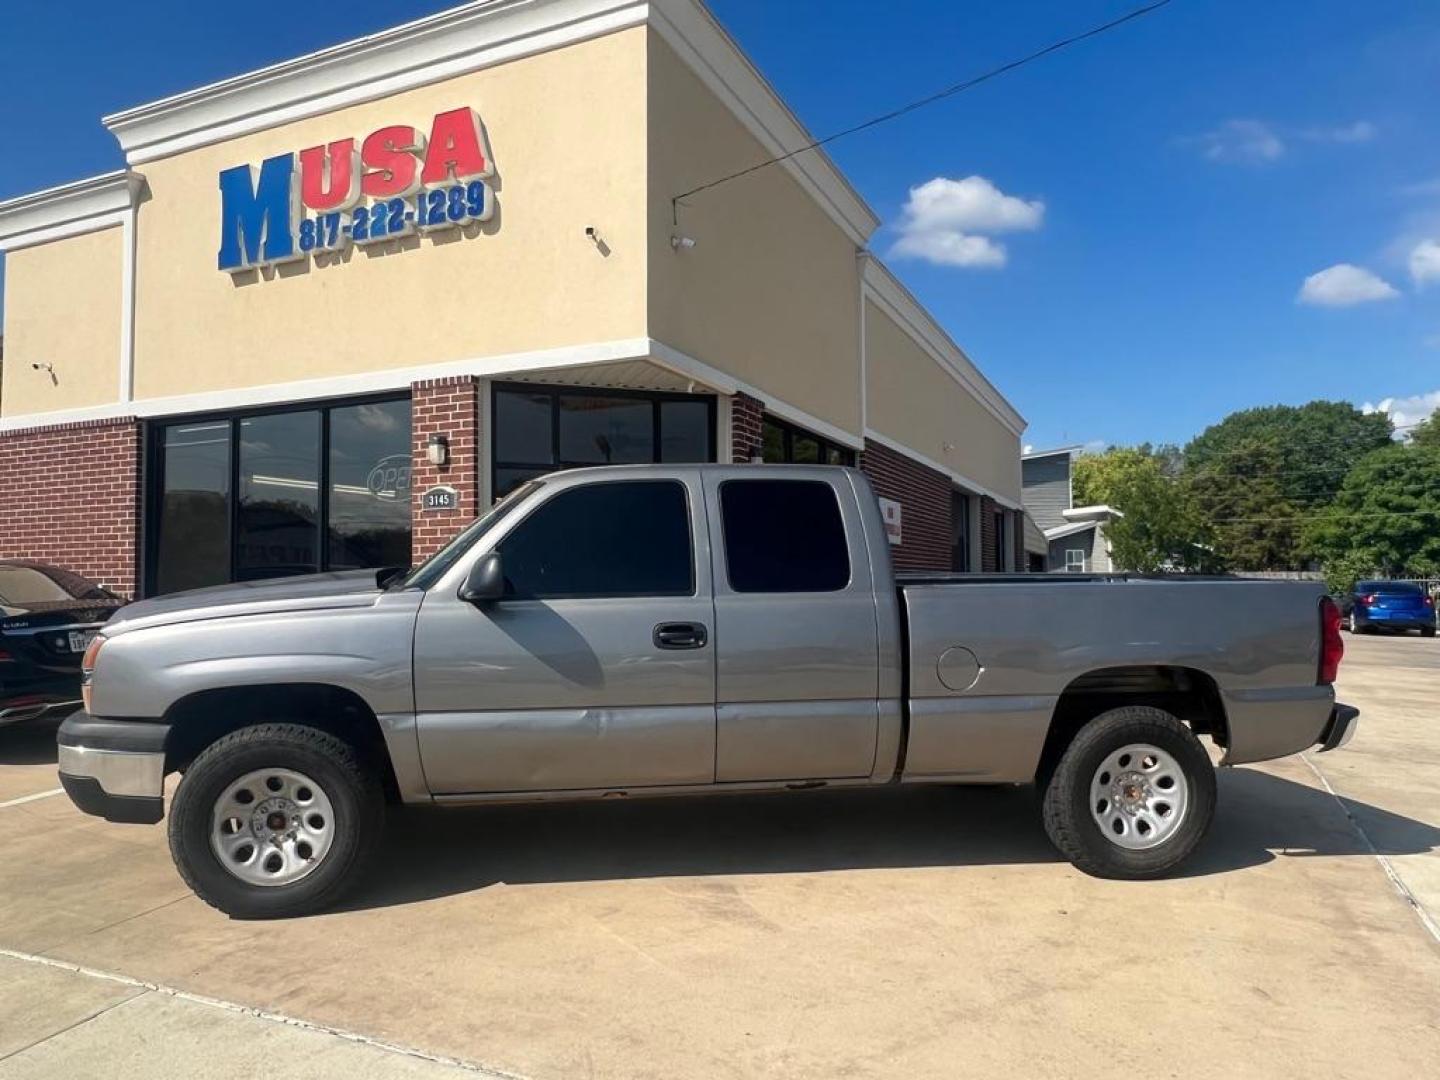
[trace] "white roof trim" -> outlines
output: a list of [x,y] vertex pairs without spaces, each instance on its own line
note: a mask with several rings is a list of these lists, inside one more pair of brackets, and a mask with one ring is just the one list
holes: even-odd
[[[390,29],[104,117],[102,122],[117,138],[129,164],[134,165],[396,93],[635,26],[651,25],[770,152],[778,155],[814,140],[701,2],[688,0],[476,0],[470,3]],[[815,150],[785,161],[782,165],[862,248],[880,221],[823,151]]]
[[344,375],[136,400],[82,408],[0,417],[0,432],[130,416],[148,418],[325,399],[409,388],[413,382],[455,376],[499,377],[522,376],[530,372],[650,359],[652,343],[647,337],[600,342],[520,353],[496,355]]
[[37,244],[123,224],[127,212],[134,206],[144,178],[125,170],[119,170],[0,202],[0,252],[10,251]]
[[1082,449],[1079,445],[1048,450],[1027,452],[1022,454],[1022,460],[1028,460],[1054,457],[1063,455],[1072,458],[1079,455]]
[[[649,5],[649,23],[727,106],[772,155],[779,156],[816,141],[704,4],[693,0],[653,0]],[[781,163],[861,249],[881,222],[823,149],[817,148],[787,159]],[[655,193],[674,196],[679,192]]]
[[877,257],[867,251],[861,258],[865,297],[872,300],[952,377],[1019,439],[1028,422],[993,385],[933,317]]
[[1098,521],[1110,518],[1124,518],[1124,513],[1106,504],[1078,507],[1073,507],[1062,511],[1062,515],[1069,520],[1085,520]]
[[1049,541],[1066,537],[1086,531],[1097,529],[1102,522],[1096,521],[1086,521],[1078,523],[1054,527],[1043,531],[1045,538]]

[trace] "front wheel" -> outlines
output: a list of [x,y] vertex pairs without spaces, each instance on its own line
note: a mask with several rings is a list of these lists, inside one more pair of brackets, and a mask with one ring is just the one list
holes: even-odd
[[183,879],[206,903],[236,918],[286,917],[313,913],[331,905],[357,880],[380,834],[385,809],[381,784],[347,743],[324,732],[297,724],[265,724],[239,730],[212,743],[187,769],[171,806],[168,835],[173,859]]
[[1053,844],[1078,868],[1097,877],[1139,879],[1161,876],[1188,857],[1209,829],[1216,801],[1215,771],[1202,744],[1188,727],[1171,714],[1157,708],[1132,706],[1104,712],[1085,725],[1065,751],[1043,795],[1044,826]]

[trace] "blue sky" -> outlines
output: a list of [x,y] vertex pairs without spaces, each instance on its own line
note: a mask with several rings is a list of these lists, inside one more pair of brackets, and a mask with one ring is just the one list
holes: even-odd
[[[1397,398],[1402,423],[1440,403],[1440,10],[1431,0],[1359,4],[1348,0],[1179,0],[1152,16],[893,124],[839,142],[830,151],[886,223],[872,243],[1030,421],[1029,443],[1182,441],[1235,408],[1324,397],[1373,402]],[[444,3],[350,0],[342,20],[297,11],[283,19],[259,18],[260,7],[154,0],[143,5],[75,4],[58,20],[45,5],[10,5],[0,24],[0,198],[118,167],[121,158],[99,115],[437,11]],[[812,131],[826,134],[1128,10],[1135,0],[1020,0],[1012,1],[713,0],[711,6]]]

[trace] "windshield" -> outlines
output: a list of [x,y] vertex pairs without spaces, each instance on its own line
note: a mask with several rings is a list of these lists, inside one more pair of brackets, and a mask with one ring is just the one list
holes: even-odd
[[536,480],[527,482],[505,497],[426,561],[390,585],[392,591],[412,588],[427,589],[443,576],[478,540],[502,520],[532,492],[542,486],[543,481]]

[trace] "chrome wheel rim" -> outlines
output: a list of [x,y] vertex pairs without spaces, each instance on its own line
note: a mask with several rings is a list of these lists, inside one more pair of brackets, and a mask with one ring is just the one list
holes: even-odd
[[250,885],[275,887],[292,884],[311,874],[324,860],[333,844],[335,825],[332,803],[322,788],[306,775],[289,769],[266,769],[249,772],[230,783],[214,803],[210,835],[212,849],[221,866],[234,877]]
[[1090,789],[1090,808],[1093,817],[1107,841],[1129,850],[1148,850],[1163,844],[1177,832],[1186,817],[1189,799],[1189,785],[1185,773],[1173,755],[1151,744],[1128,744],[1108,754],[1094,773]]

